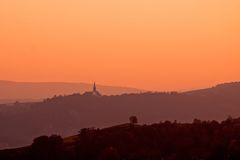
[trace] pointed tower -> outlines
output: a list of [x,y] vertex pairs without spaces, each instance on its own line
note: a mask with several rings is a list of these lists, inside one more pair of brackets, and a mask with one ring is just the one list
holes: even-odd
[[101,96],[101,95],[97,90],[96,83],[94,82],[93,88],[92,95],[97,96]]
[[96,93],[97,91],[96,87],[96,83],[94,82],[93,88],[93,92]]
[[86,92],[82,95],[95,96],[101,96],[100,92],[97,91],[96,83],[94,82],[93,86],[93,90],[88,92]]

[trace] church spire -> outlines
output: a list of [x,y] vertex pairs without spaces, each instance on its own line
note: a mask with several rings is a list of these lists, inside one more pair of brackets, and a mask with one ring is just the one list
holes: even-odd
[[93,88],[93,92],[96,92],[97,91],[96,87],[96,83],[94,82]]
[[94,96],[98,96],[98,97],[102,95],[97,91],[96,83],[94,82],[93,86],[93,90],[89,92],[85,92],[84,95]]

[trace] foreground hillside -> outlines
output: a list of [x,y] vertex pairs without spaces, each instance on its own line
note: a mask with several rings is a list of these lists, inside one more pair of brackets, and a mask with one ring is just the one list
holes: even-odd
[[87,128],[81,129],[78,135],[63,139],[59,136],[53,135],[49,137],[47,136],[42,136],[34,139],[32,145],[24,148],[0,151],[0,159],[3,160],[57,160],[123,160],[121,159],[130,160],[196,160],[240,160],[240,119],[232,119],[230,116],[228,119],[219,123],[216,121],[202,121],[195,119],[193,123],[180,123],[167,121],[149,125],[136,125],[133,123],[116,126],[110,128],[100,129]]
[[117,96],[96,96],[75,94],[67,96],[60,96],[44,100],[43,102],[33,103],[17,103],[11,106],[4,105],[0,106],[0,148],[7,148],[18,147],[30,144],[33,138],[42,135],[58,134],[65,137],[76,133],[79,129],[94,126],[100,128],[117,124],[125,123],[129,115],[136,115],[141,123],[146,124],[167,120],[185,122],[191,122],[195,118],[206,120],[211,120],[213,119],[219,121],[223,120],[230,115],[237,118],[240,114],[240,83],[234,83],[232,84],[226,84],[201,91],[197,91],[182,93],[170,92],[172,93],[152,93],[130,94],[125,94]]

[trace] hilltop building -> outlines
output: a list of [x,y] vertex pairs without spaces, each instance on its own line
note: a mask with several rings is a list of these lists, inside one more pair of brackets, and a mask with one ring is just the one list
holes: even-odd
[[99,91],[97,91],[96,83],[94,81],[93,90],[92,91],[86,92],[82,95],[98,96],[102,96],[101,95]]

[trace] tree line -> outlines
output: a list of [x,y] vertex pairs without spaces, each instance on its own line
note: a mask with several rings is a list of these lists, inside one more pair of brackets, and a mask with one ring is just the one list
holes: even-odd
[[73,138],[71,142],[68,142],[60,136],[56,135],[39,137],[34,140],[31,146],[19,149],[11,150],[6,150],[0,151],[0,159],[4,159],[45,160],[43,159],[50,160],[101,160],[240,160],[240,118],[234,119],[230,117],[221,122],[215,121],[203,121],[196,119],[191,123],[179,123],[176,121],[172,122],[168,121],[156,123],[151,125],[138,125],[136,116],[132,116],[129,123],[104,129],[86,128],[81,129],[78,135]]

